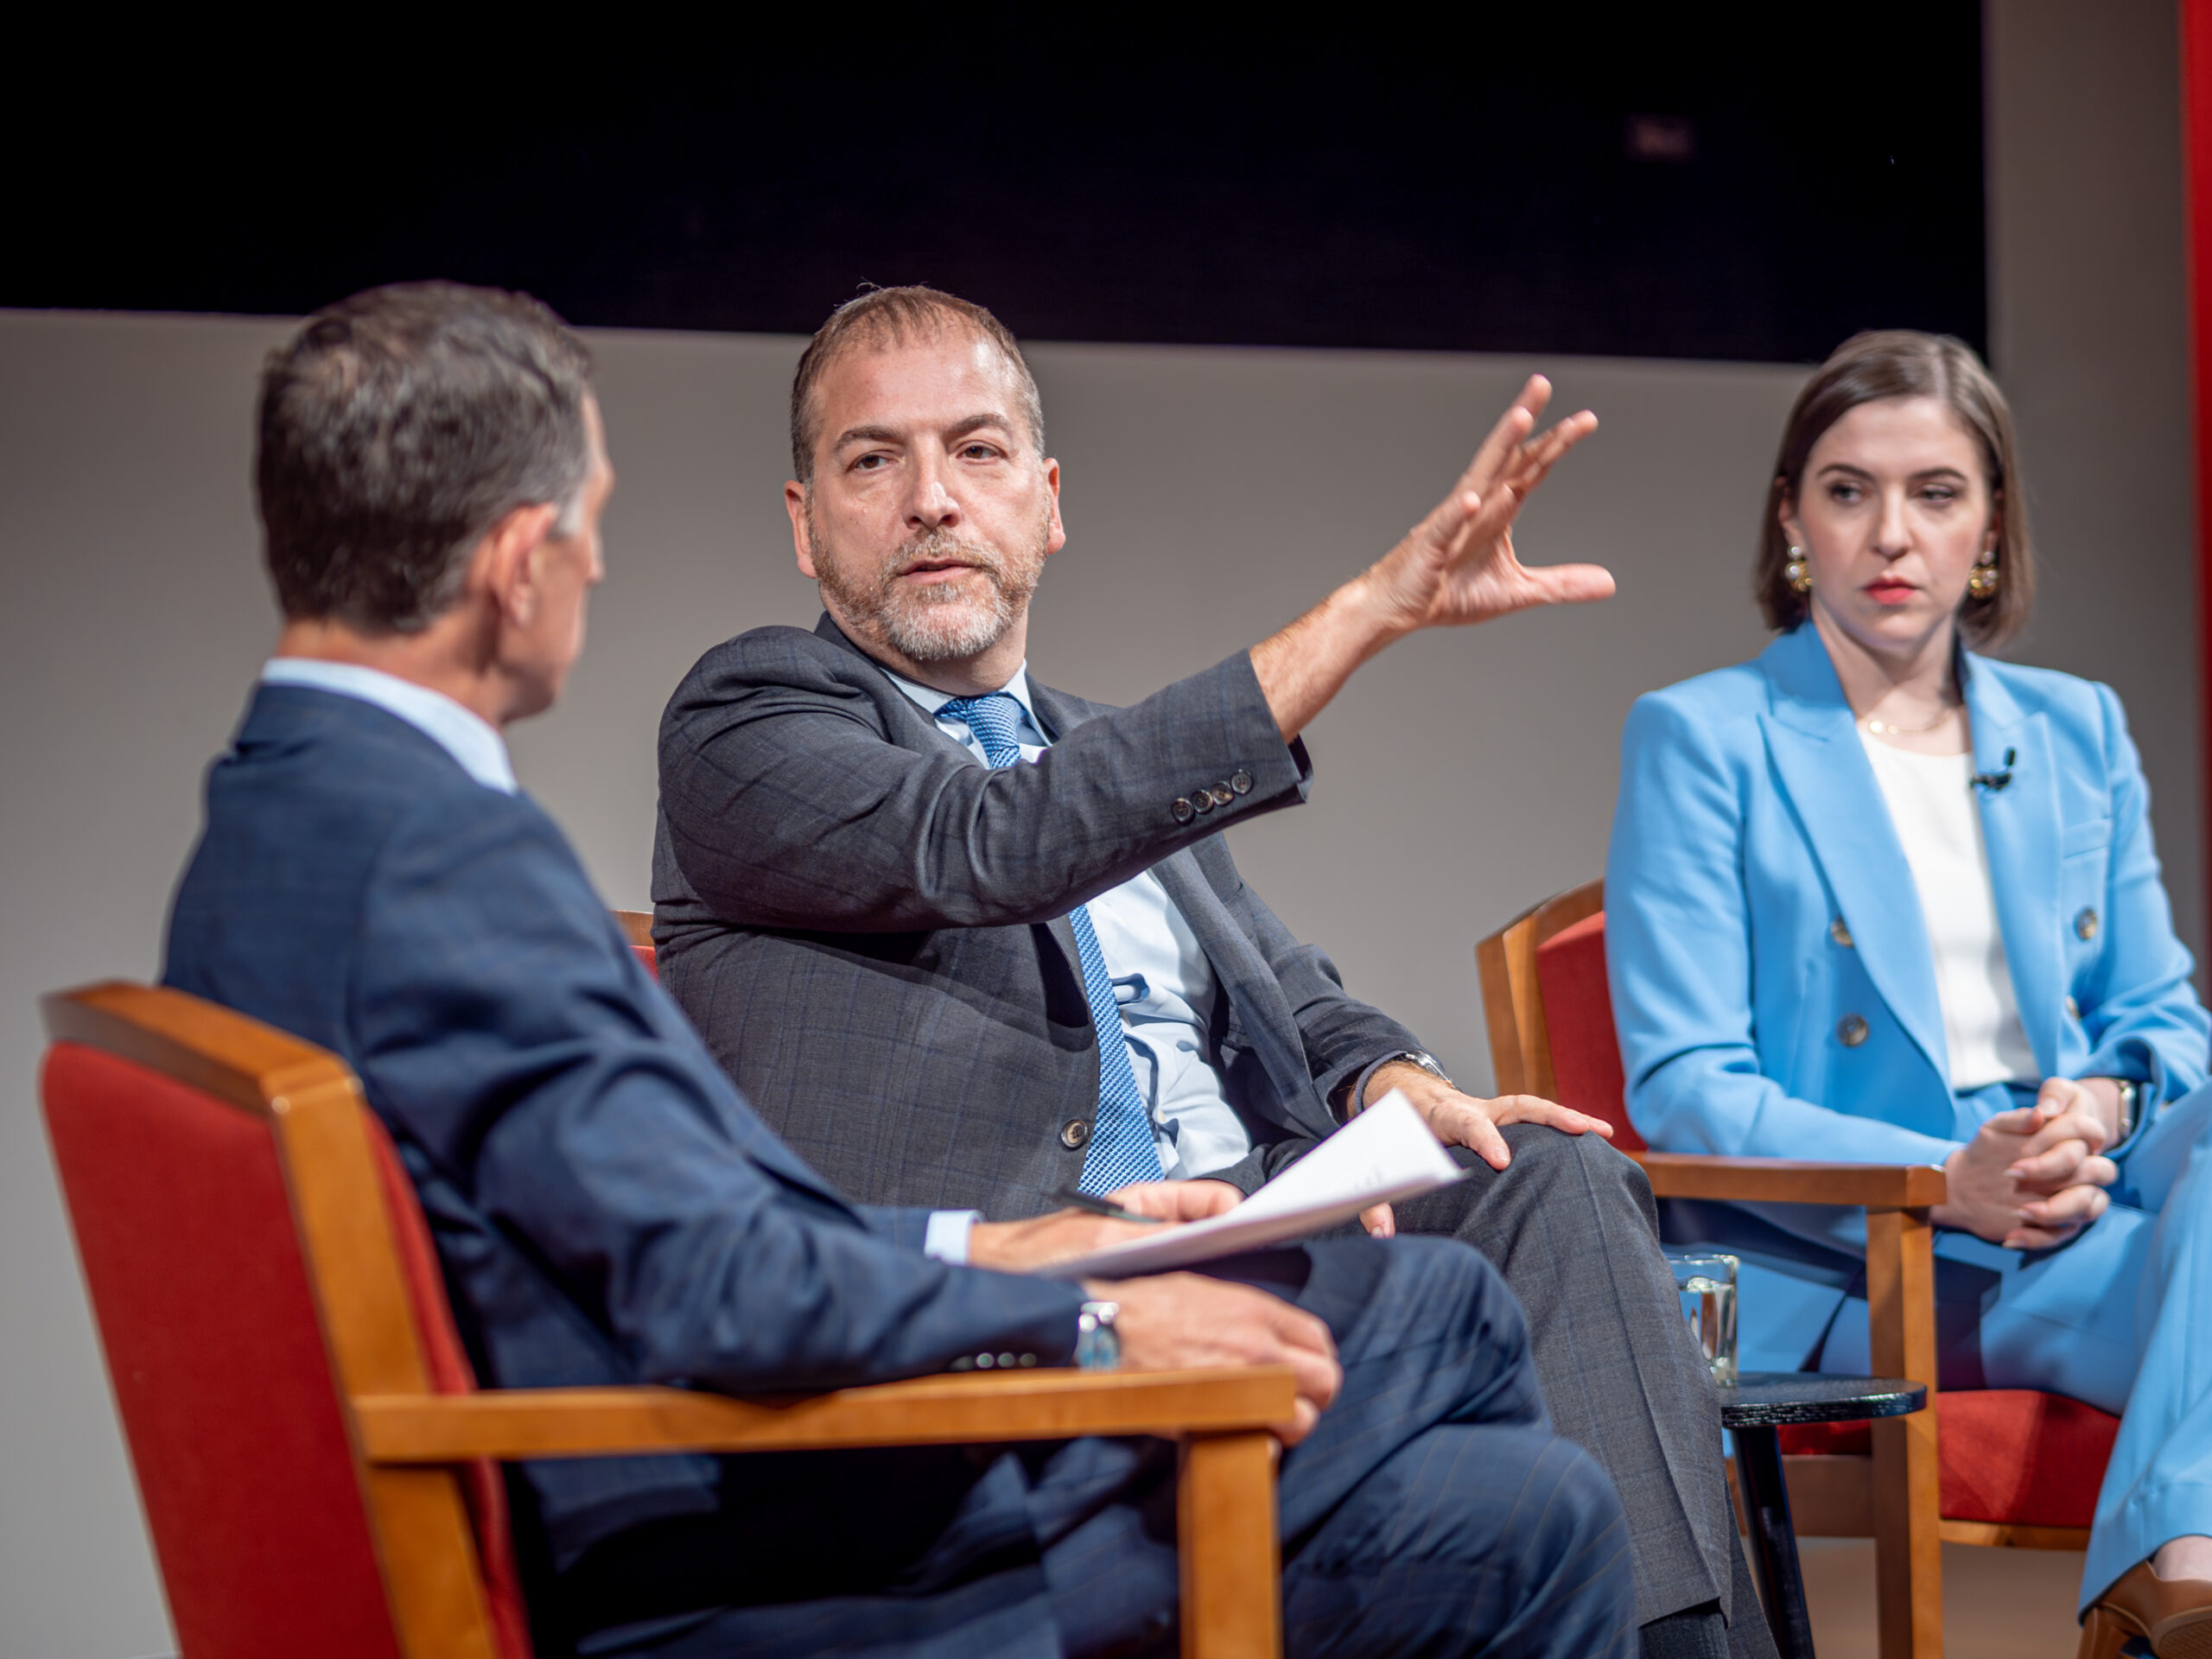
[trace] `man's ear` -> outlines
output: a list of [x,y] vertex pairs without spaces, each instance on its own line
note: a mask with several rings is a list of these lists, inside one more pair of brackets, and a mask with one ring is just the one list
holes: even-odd
[[784,487],[785,504],[791,523],[795,553],[798,570],[805,578],[819,580],[815,564],[807,512],[809,495],[807,486],[793,480],[787,480]]
[[487,531],[472,556],[467,586],[480,588],[493,601],[503,620],[514,626],[526,626],[534,620],[542,595],[541,553],[559,517],[559,507],[551,504],[537,504],[512,509]]
[[1047,458],[1044,464],[1045,476],[1049,493],[1050,504],[1047,533],[1043,550],[1047,556],[1064,547],[1067,540],[1060,509],[1061,469],[1058,459]]

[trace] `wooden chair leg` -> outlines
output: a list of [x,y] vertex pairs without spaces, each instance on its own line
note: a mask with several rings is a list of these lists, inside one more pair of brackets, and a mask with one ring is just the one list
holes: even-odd
[[2122,1623],[2101,1605],[2093,1607],[2083,1624],[2082,1637],[2077,1651],[2077,1659],[2119,1659],[2129,1633]]
[[1280,1560],[1275,1484],[1277,1443],[1271,1434],[1258,1433],[1190,1437],[1183,1441],[1179,1484],[1181,1650],[1185,1659],[1277,1659],[1281,1652]]
[[1879,1652],[1884,1659],[1942,1659],[1942,1615],[1939,1468],[1937,1460],[1932,1227],[1925,1210],[1867,1210],[1867,1274],[1872,1374],[1906,1378],[1928,1387],[1928,1406],[1918,1413],[1872,1424]]

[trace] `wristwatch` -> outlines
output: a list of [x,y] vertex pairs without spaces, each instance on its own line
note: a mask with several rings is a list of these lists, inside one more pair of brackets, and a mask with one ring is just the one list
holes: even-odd
[[1338,1117],[1347,1122],[1366,1107],[1362,1097],[1363,1084],[1383,1066],[1398,1062],[1414,1065],[1454,1088],[1458,1087],[1433,1057],[1421,1051],[1402,1051],[1381,1058],[1342,1080],[1332,1094],[1329,1102]]
[[1121,1362],[1121,1344],[1116,1327],[1120,1304],[1111,1300],[1086,1300],[1080,1305],[1074,1360],[1077,1368],[1087,1370],[1117,1369]]
[[1456,1089],[1456,1085],[1434,1058],[1425,1052],[1414,1051],[1403,1051],[1388,1057],[1377,1065],[1396,1062],[1408,1063],[1415,1065]]
[[2119,1119],[2115,1141],[2125,1141],[2131,1133],[2141,1105],[2144,1086],[2139,1080],[2113,1077],[2119,1096]]

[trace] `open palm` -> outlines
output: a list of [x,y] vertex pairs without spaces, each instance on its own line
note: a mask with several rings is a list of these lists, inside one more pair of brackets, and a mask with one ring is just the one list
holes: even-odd
[[1563,420],[1539,435],[1530,436],[1552,391],[1548,379],[1532,375],[1514,404],[1497,422],[1452,492],[1370,573],[1408,627],[1465,626],[1532,607],[1602,600],[1616,591],[1611,574],[1597,565],[1569,564],[1530,569],[1518,562],[1511,531],[1521,505],[1562,455],[1597,428],[1596,416],[1586,410]]

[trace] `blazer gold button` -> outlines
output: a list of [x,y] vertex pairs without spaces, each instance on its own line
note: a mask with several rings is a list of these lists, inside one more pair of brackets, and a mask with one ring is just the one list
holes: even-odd
[[1229,780],[1230,786],[1235,794],[1241,796],[1250,792],[1254,785],[1254,779],[1248,771],[1239,769],[1232,773]]
[[1851,933],[1842,918],[1839,916],[1831,922],[1829,931],[1832,938],[1835,944],[1843,948],[1853,948],[1854,941]]
[[1215,804],[1211,791],[1203,787],[1193,791],[1191,799],[1196,811],[1201,814],[1211,812]]
[[1177,823],[1188,823],[1195,815],[1196,810],[1190,800],[1185,798],[1178,798],[1172,803],[1171,812]]
[[1853,1013],[1842,1017],[1836,1027],[1836,1035],[1840,1042],[1847,1047],[1857,1047],[1865,1042],[1869,1032],[1868,1023],[1860,1016]]
[[1067,1122],[1060,1130],[1058,1137],[1063,1146],[1071,1150],[1078,1150],[1086,1146],[1091,1137],[1092,1127],[1088,1120],[1077,1119]]
[[2075,917],[2073,925],[2078,938],[2085,942],[2094,939],[2099,929],[2100,918],[2097,911],[2093,907],[2085,906]]
[[1217,805],[1227,806],[1235,798],[1234,792],[1229,785],[1224,782],[1211,786],[1211,798]]

